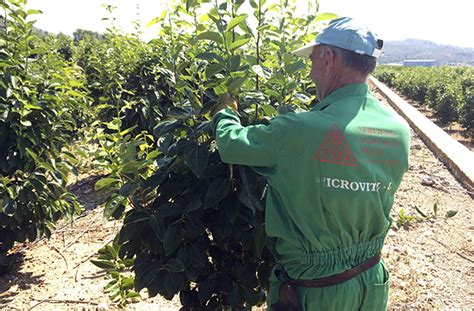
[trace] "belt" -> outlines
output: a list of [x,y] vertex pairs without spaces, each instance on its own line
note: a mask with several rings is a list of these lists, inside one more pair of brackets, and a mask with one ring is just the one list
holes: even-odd
[[381,254],[379,253],[355,267],[338,274],[311,280],[291,279],[287,276],[285,271],[281,271],[285,280],[280,287],[278,301],[270,306],[270,311],[298,311],[302,310],[295,288],[297,286],[301,287],[314,288],[327,287],[342,283],[349,280],[375,266],[381,260]]
[[303,287],[313,288],[326,287],[331,286],[345,282],[375,266],[381,259],[381,254],[379,253],[374,256],[363,262],[357,266],[341,273],[321,278],[311,280],[295,279],[288,279],[288,282],[292,285]]

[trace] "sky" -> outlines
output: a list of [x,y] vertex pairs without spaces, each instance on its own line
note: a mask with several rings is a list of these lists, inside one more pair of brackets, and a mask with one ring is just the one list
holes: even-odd
[[[350,16],[365,24],[385,40],[400,40],[411,38],[429,40],[437,43],[454,45],[474,48],[474,20],[472,16],[474,9],[474,0],[393,0],[389,1],[381,0],[320,0],[320,13],[327,12],[335,13],[341,16]],[[86,0],[76,1],[54,0],[29,0],[26,8],[42,10],[43,14],[34,16],[37,20],[36,27],[55,33],[62,32],[68,34],[79,28],[97,31],[103,31],[111,24],[101,19],[107,16],[107,11],[100,5],[104,3],[111,4],[116,6],[115,16],[118,24],[124,31],[133,31],[132,21],[139,19],[143,27],[143,38],[148,41],[157,35],[157,29],[153,27],[145,28],[146,24],[155,17],[160,15],[165,8],[166,0]],[[306,0],[298,0],[298,7],[305,8],[303,4]]]

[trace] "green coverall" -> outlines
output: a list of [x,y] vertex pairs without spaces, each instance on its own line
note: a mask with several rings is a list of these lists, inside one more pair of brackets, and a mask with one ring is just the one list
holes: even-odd
[[[313,279],[341,273],[359,264],[381,251],[388,230],[392,222],[390,211],[394,201],[394,195],[408,166],[410,133],[407,123],[372,96],[366,84],[356,82],[337,89],[308,112],[286,114],[273,118],[268,125],[242,126],[237,115],[230,109],[223,109],[214,116],[212,124],[222,162],[248,165],[267,178],[268,186],[266,201],[266,231],[268,236],[275,237],[279,263],[292,279]],[[352,279],[337,285],[321,288],[296,288],[303,310],[385,310],[387,304],[389,274],[382,261],[372,268]],[[273,272],[270,278],[270,289],[267,302],[268,307],[278,300],[278,290],[281,283]]]

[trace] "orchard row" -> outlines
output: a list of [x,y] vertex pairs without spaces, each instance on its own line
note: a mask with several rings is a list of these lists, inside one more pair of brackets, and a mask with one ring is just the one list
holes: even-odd
[[409,67],[387,66],[379,66],[374,74],[377,79],[400,92],[404,95],[414,100],[426,103],[429,107],[433,109],[436,116],[442,123],[447,124],[454,122],[461,124],[467,130],[472,131],[474,128],[474,68],[470,67]]

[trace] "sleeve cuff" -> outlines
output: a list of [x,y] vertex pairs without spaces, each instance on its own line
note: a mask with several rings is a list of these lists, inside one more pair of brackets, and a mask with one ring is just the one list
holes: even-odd
[[220,120],[228,118],[228,119],[232,119],[240,123],[240,120],[238,116],[232,109],[228,108],[224,108],[224,109],[219,110],[213,117],[211,125],[212,130],[215,135],[216,129],[216,128]]

